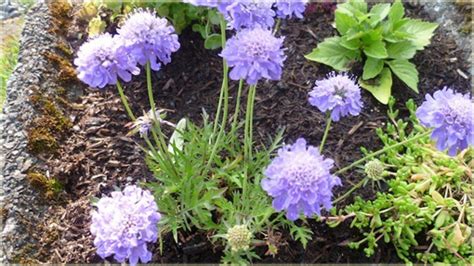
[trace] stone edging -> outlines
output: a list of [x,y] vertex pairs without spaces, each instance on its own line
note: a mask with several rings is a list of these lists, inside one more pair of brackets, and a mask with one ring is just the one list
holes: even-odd
[[0,227],[0,263],[7,263],[11,261],[20,262],[23,257],[20,253],[28,251],[24,248],[33,241],[28,232],[28,227],[34,226],[48,207],[41,204],[38,200],[39,193],[30,186],[26,178],[26,171],[39,160],[27,152],[26,125],[34,116],[34,111],[28,99],[33,92],[30,87],[37,86],[42,91],[47,91],[52,81],[51,74],[48,74],[48,61],[42,54],[47,51],[53,51],[55,37],[48,32],[51,24],[51,18],[46,4],[40,3],[29,11],[25,19],[25,23],[20,42],[20,52],[17,65],[7,84],[8,92],[3,114],[0,113]]

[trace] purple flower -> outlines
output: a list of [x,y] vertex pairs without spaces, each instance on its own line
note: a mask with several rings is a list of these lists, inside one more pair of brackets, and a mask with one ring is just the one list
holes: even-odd
[[166,64],[171,62],[171,53],[176,52],[180,47],[177,36],[173,27],[169,25],[166,19],[157,17],[155,13],[147,10],[138,10],[130,15],[121,27],[117,30],[121,37],[125,40],[127,45],[131,50],[132,54],[139,64],[144,65],[148,62],[150,62],[151,68],[156,71],[160,69],[161,63]]
[[360,87],[356,84],[355,79],[344,73],[336,75],[336,72],[331,72],[326,79],[316,81],[315,86],[309,94],[309,103],[317,108],[322,112],[331,111],[331,119],[338,122],[340,118],[348,115],[349,114],[355,116],[359,114],[363,105],[361,100]]
[[114,258],[121,263],[128,259],[131,265],[136,265],[139,259],[143,263],[150,261],[152,257],[151,252],[147,250],[147,242],[156,242],[158,235],[158,231],[157,224],[161,217],[154,198],[149,191],[146,191],[136,186],[128,186],[121,192],[112,192],[110,197],[104,197],[99,200],[97,204],[97,211],[92,212],[91,234],[95,236],[94,243],[97,249],[97,252],[103,259],[114,254]]
[[80,80],[92,87],[96,88],[100,88],[117,83],[117,76],[127,82],[131,80],[132,75],[138,75],[140,71],[132,57],[129,56],[129,53],[121,39],[106,33],[93,38],[89,40],[80,47],[77,58],[73,61],[77,68],[77,75]]
[[445,87],[441,90],[436,91],[432,96],[427,93],[425,102],[417,109],[416,114],[422,125],[434,129],[430,137],[436,141],[436,145],[438,149],[443,151],[447,149],[450,156],[454,156],[457,152],[465,149],[469,146],[472,146],[474,142],[474,104],[471,97],[467,94],[456,93],[451,89]]
[[330,159],[326,159],[321,155],[316,147],[311,146],[307,146],[305,139],[299,138],[294,145],[286,145],[278,151],[278,156],[272,160],[271,164],[266,169],[264,173],[266,177],[261,182],[262,187],[269,195],[273,197],[273,207],[278,211],[285,210],[287,218],[293,221],[297,219],[301,212],[307,217],[314,215],[320,215],[321,206],[328,210],[333,206],[331,200],[333,187],[342,183],[338,177],[331,174],[330,170],[333,166],[334,161]]
[[183,0],[184,3],[189,3],[195,6],[216,7],[217,7],[221,1],[217,0]]
[[301,19],[303,18],[303,14],[306,8],[306,4],[308,3],[308,0],[277,0],[275,4],[277,17],[284,19],[288,17],[292,18],[293,15]]
[[229,29],[234,29],[239,30],[245,28],[254,28],[256,27],[269,28],[273,27],[274,23],[274,18],[276,14],[272,8],[273,2],[271,1],[258,1],[240,0],[236,0],[225,4],[220,4],[218,9],[224,16],[229,23],[228,25]]
[[253,29],[245,29],[240,31],[233,37],[229,39],[221,54],[222,57],[227,60],[229,66],[233,68],[230,73],[230,78],[234,80],[246,79],[247,83],[253,85],[257,83],[262,78],[273,80],[278,80],[281,78],[283,62],[286,58],[282,47],[284,38],[276,38],[270,30],[259,28]]
[[144,112],[143,116],[138,117],[136,120],[127,124],[126,127],[130,128],[131,130],[128,135],[133,135],[138,132],[142,137],[147,136],[153,126],[156,122],[155,117],[159,120],[160,124],[167,125],[175,129],[176,125],[164,119],[166,115],[165,110],[167,109],[155,109],[155,113],[154,115],[151,109],[148,113]]

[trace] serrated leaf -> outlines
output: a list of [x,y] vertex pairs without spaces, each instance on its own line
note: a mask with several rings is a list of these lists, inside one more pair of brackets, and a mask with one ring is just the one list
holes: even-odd
[[417,87],[419,80],[418,76],[418,72],[414,64],[413,64],[407,60],[403,59],[398,60],[386,61],[386,62],[397,77],[401,80],[409,87],[413,90],[418,93],[418,89]]
[[313,233],[310,229],[303,227],[299,227],[295,225],[296,226],[291,227],[290,229],[290,233],[296,241],[300,241],[300,242],[303,246],[303,248],[306,248],[308,242],[312,239],[312,235]]
[[390,4],[389,4],[383,3],[385,4],[375,4],[371,9],[369,13],[370,14],[370,18],[369,22],[372,27],[374,27],[381,21],[386,18],[390,11]]
[[220,48],[222,44],[221,37],[221,35],[219,34],[212,34],[206,37],[204,44],[205,48],[208,49],[212,50]]
[[369,91],[377,100],[383,104],[387,104],[391,95],[392,79],[391,70],[385,66],[379,76],[376,80],[365,81],[359,78],[359,83],[361,87]]
[[370,57],[368,57],[364,65],[363,72],[363,77],[362,77],[364,80],[371,79],[377,76],[382,71],[384,64],[383,60],[378,59]]
[[385,43],[381,41],[375,41],[368,45],[369,46],[364,47],[364,52],[366,55],[371,57],[380,59],[387,58],[388,55],[385,47]]
[[346,71],[350,69],[350,63],[354,60],[358,60],[360,56],[359,51],[355,51],[345,48],[339,43],[341,39],[340,37],[332,37],[324,40],[323,42],[319,44],[317,48],[313,50],[310,54],[304,56],[309,60],[314,61],[328,65],[339,71]]
[[393,43],[389,43],[386,45],[388,56],[389,58],[398,59],[411,59],[416,53],[416,46],[414,45],[409,41],[402,41],[404,42]]
[[389,19],[390,22],[395,23],[401,19],[403,18],[405,12],[404,9],[403,5],[400,1],[396,1],[398,2],[393,3],[390,9],[390,11],[388,15]]
[[434,31],[438,26],[438,24],[434,23],[427,22],[416,19],[408,19],[399,29],[398,27],[398,31],[406,33],[410,35],[410,39],[419,51],[427,45],[429,44]]
[[349,29],[359,24],[357,22],[351,15],[349,15],[346,13],[336,10],[335,15],[335,20],[336,28],[341,35],[343,35],[347,33]]

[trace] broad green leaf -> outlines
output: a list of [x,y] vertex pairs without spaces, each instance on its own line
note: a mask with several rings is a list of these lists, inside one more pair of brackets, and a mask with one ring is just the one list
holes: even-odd
[[328,65],[339,71],[346,71],[350,69],[350,64],[351,62],[360,58],[360,54],[359,51],[355,51],[344,48],[340,43],[341,37],[332,37],[324,40],[323,42],[319,44],[317,48],[313,50],[310,54],[305,55],[305,58],[309,60],[314,61]]
[[88,26],[87,32],[89,37],[93,37],[98,35],[104,32],[106,25],[105,21],[102,21],[101,17],[100,16],[96,16],[96,17],[90,20]]
[[390,68],[384,67],[378,78],[374,80],[366,81],[359,79],[359,83],[362,87],[370,92],[377,100],[383,104],[387,104],[391,95],[392,79]]
[[422,49],[429,44],[434,31],[439,25],[435,23],[426,22],[416,19],[410,19],[400,27],[398,31],[410,34],[410,38],[418,50]]
[[402,18],[403,18],[405,12],[404,10],[403,3],[402,5],[401,1],[396,1],[392,6],[388,15],[389,19],[390,22],[394,23],[398,21]]
[[416,52],[416,46],[415,46],[409,41],[402,41],[404,42],[393,43],[389,43],[386,45],[388,56],[389,58],[398,59],[412,59]]
[[383,30],[382,27],[378,27],[375,29],[364,32],[361,38],[364,43],[364,44],[369,45],[373,42],[380,41],[383,39],[382,30]]
[[357,39],[347,40],[349,39],[345,36],[344,36],[341,38],[340,45],[348,49],[353,50],[359,50],[361,43],[359,39]]
[[378,23],[386,18],[389,13],[390,9],[390,4],[375,4],[371,9],[369,15],[370,13],[370,18],[369,22],[372,27],[375,27]]
[[219,34],[210,34],[205,40],[204,45],[206,49],[210,49],[211,50],[215,49],[220,48],[222,44],[221,39],[221,35]]
[[365,47],[364,48],[364,53],[368,56],[375,58],[384,59],[382,58],[387,58],[388,55],[385,47],[385,43],[381,41],[376,41],[374,42],[373,42],[369,45]]
[[199,32],[202,38],[205,39],[206,39],[207,35],[206,28],[204,25],[199,24],[196,24],[192,25],[192,30],[195,32]]
[[413,64],[407,60],[403,59],[398,60],[386,61],[386,62],[397,77],[401,80],[409,87],[413,90],[418,93],[418,89],[417,87],[419,79],[418,76],[418,72],[414,64]]
[[365,62],[363,70],[363,77],[361,77],[365,80],[371,79],[375,77],[382,71],[384,64],[383,60],[378,59],[370,57],[369,56]]
[[340,4],[337,5],[337,10],[352,16],[356,15],[357,16],[361,16],[366,14],[367,12],[367,4],[362,0],[351,0],[347,2]]
[[359,24],[357,22],[352,16],[340,11],[336,10],[335,15],[335,19],[336,27],[339,33],[342,35],[346,34],[349,29]]

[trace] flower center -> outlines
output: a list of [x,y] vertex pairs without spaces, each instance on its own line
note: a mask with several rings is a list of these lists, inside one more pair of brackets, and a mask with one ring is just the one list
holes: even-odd
[[450,123],[455,123],[466,124],[470,121],[473,110],[473,106],[471,101],[469,99],[463,98],[456,98],[449,102],[448,101],[448,106],[447,106],[441,110],[444,114],[447,122]]

